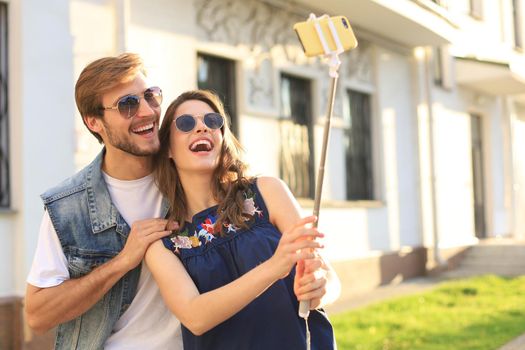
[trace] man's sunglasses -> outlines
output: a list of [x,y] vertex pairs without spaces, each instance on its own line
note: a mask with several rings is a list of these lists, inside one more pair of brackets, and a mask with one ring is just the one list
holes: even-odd
[[[197,117],[189,114],[184,114],[176,118],[174,122],[177,129],[185,133],[189,132],[193,130],[197,124]],[[213,112],[205,114],[202,118],[204,123],[206,127],[212,130],[220,129],[224,124],[224,118],[221,114]]]
[[[139,109],[141,96],[131,94],[122,97],[117,100],[115,104],[111,107],[102,107],[103,110],[118,110],[121,116],[128,119],[134,117],[137,113]],[[159,108],[162,101],[162,90],[158,87],[150,87],[143,92],[143,97],[148,104],[151,108]]]

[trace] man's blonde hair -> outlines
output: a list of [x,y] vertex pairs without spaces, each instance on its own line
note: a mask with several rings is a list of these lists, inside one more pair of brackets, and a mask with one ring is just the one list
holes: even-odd
[[[143,60],[138,54],[130,53],[125,53],[115,57],[105,57],[92,62],[83,69],[77,81],[75,88],[75,98],[78,109],[83,119],[84,124],[87,126],[84,118],[88,116],[102,117],[104,112],[102,102],[102,96],[106,93],[122,84],[132,81],[140,73],[146,75]],[[102,139],[100,135],[90,130],[90,131],[102,144]]]

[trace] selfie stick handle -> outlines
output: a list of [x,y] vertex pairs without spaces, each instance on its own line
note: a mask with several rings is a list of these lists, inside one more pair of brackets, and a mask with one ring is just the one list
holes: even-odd
[[[331,118],[335,101],[336,91],[338,76],[337,70],[340,64],[337,54],[337,53],[331,53],[330,68],[330,76],[332,76],[330,97],[328,105],[328,112],[326,116],[325,121],[322,145],[316,185],[314,205],[313,214],[318,218],[313,224],[314,229],[318,227],[319,216],[323,182],[324,178],[324,174],[328,144],[330,133]],[[310,300],[305,301],[301,301],[299,305],[299,316],[306,319],[309,315],[310,309]]]

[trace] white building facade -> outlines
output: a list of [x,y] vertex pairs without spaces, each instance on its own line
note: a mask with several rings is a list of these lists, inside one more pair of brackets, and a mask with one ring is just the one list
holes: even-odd
[[251,172],[284,178],[308,214],[312,211],[314,185],[330,82],[327,65],[317,58],[307,60],[291,27],[311,13],[347,16],[359,41],[358,49],[342,54],[320,217],[320,230],[326,233],[326,252],[343,281],[343,300],[358,291],[420,275],[453,262],[465,248],[489,237],[524,237],[525,231],[525,178],[525,78],[523,8],[521,0],[466,0],[444,1],[416,0],[326,0],[321,3],[313,0],[195,0],[189,1],[141,0],[0,0],[0,241],[0,348],[18,348],[32,340],[24,325],[21,309],[26,277],[36,245],[43,207],[38,194],[85,166],[102,148],[85,128],[74,105],[74,83],[84,65],[97,58],[129,51],[143,55],[151,80],[164,89],[165,107],[181,92],[199,87],[215,89],[225,99],[234,130],[244,147]]

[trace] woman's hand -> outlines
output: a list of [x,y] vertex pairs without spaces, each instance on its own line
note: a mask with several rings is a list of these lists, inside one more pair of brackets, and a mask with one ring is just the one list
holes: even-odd
[[308,300],[310,301],[310,309],[315,309],[319,307],[321,303],[321,298],[326,294],[327,274],[327,270],[324,266],[324,262],[317,253],[313,259],[299,261],[296,267],[296,273],[294,281],[294,291],[299,301]]
[[310,309],[317,309],[333,302],[338,298],[341,292],[341,284],[337,276],[329,264],[321,255],[316,253],[315,258],[298,262],[296,269],[296,273],[294,281],[294,291],[299,301],[310,300]]
[[324,236],[315,228],[310,226],[316,220],[316,216],[310,216],[301,219],[295,224],[287,232],[283,233],[278,246],[273,256],[268,261],[272,266],[273,271],[277,273],[279,279],[286,277],[297,262],[301,260],[316,258],[313,249],[324,247],[319,243],[313,239]]

